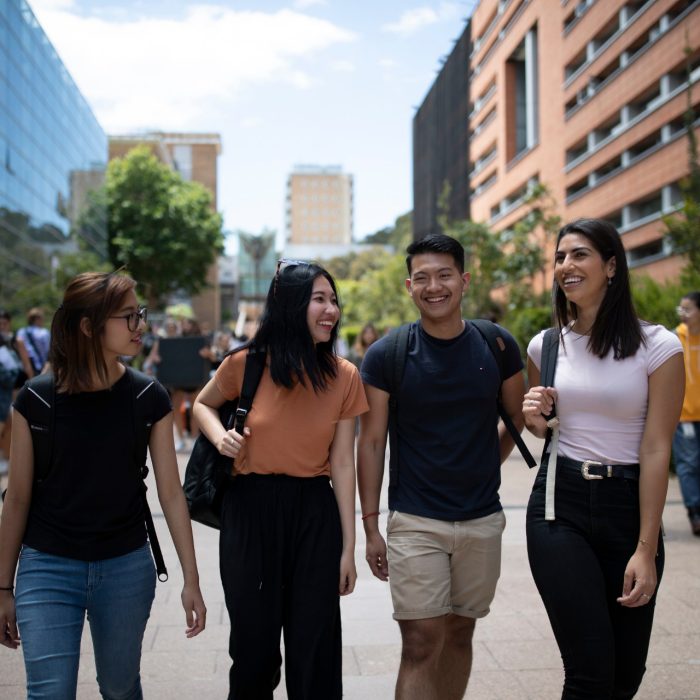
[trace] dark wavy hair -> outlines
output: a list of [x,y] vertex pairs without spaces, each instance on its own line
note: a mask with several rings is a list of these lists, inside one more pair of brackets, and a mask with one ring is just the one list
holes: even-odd
[[296,262],[282,268],[275,276],[270,285],[264,310],[260,319],[258,330],[248,345],[266,349],[269,360],[271,376],[275,384],[291,388],[297,380],[304,385],[307,377],[315,391],[323,390],[337,374],[337,357],[334,350],[338,332],[339,323],[332,328],[330,341],[315,344],[308,327],[307,312],[315,280],[322,275],[327,279],[334,293],[338,297],[335,283],[330,273],[316,263]]
[[[621,360],[634,355],[645,342],[640,323],[633,305],[627,261],[624,248],[617,230],[612,224],[603,220],[582,218],[565,225],[559,232],[557,239],[557,251],[562,238],[569,234],[577,234],[585,237],[606,263],[615,257],[615,274],[608,287],[592,327],[587,349],[602,360],[612,348],[614,360]],[[554,319],[560,330],[579,316],[576,304],[568,302],[564,293],[555,278],[553,282],[552,297]]]
[[[120,309],[127,293],[135,288],[136,283],[131,277],[118,271],[111,273],[100,273],[88,272],[77,275],[67,285],[62,302],[52,319],[49,359],[56,381],[56,386],[67,393],[75,393],[92,389],[95,373],[101,382],[108,383],[108,368],[104,357],[101,338],[108,318]],[[89,337],[81,328],[81,323],[84,318],[88,321],[91,332]]]
[[681,299],[687,299],[691,301],[699,310],[700,308],[700,291],[692,291],[683,295]]
[[412,258],[416,255],[428,253],[447,254],[452,257],[460,273],[464,273],[465,263],[465,256],[464,249],[461,243],[452,237],[442,234],[430,234],[410,244],[407,248],[406,265],[410,277],[412,270]]

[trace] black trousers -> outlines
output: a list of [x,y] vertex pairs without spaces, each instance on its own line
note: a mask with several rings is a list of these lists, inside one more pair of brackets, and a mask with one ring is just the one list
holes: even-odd
[[273,700],[273,678],[281,667],[280,634],[284,632],[286,685],[289,700],[339,700],[342,696],[342,651],[339,597],[339,570],[342,547],[342,534],[337,502],[327,477],[306,478],[252,474],[234,477],[223,499],[220,541],[220,570],[231,627],[229,650],[231,660],[229,700]]
[[[639,497],[637,481],[623,478],[607,478],[600,480],[585,480],[578,469],[559,463],[557,468],[555,500],[556,521],[544,521],[546,460],[536,478],[527,509],[527,539],[529,560],[534,579],[545,606],[561,653],[566,672],[562,700],[621,700],[635,697],[644,674],[656,598],[655,594],[646,606],[635,608],[624,607],[615,601],[622,593],[624,570],[637,545],[639,536]],[[657,576],[660,583],[664,562],[663,541],[659,533],[656,562]]]

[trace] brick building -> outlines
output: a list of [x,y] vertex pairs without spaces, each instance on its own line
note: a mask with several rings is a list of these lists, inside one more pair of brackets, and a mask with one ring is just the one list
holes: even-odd
[[[496,231],[511,227],[526,214],[523,200],[531,184],[539,182],[549,187],[564,221],[584,216],[605,218],[618,226],[632,269],[662,280],[676,277],[683,263],[664,240],[663,216],[673,212],[680,203],[679,180],[688,173],[687,142],[683,120],[691,84],[691,102],[700,115],[700,0],[480,0],[471,17],[470,92],[470,207],[472,220],[485,222]],[[685,47],[691,47],[689,82],[686,67]]]
[[[109,137],[109,160],[124,156],[132,149],[140,145],[147,145],[160,160],[178,172],[185,180],[199,182],[209,190],[212,196],[212,207],[217,210],[217,171],[218,157],[221,152],[221,141],[218,134],[196,133],[170,133],[154,132],[134,135],[114,135]],[[221,322],[221,297],[217,261],[209,269],[207,278],[208,288],[192,299],[192,307],[198,321],[206,323],[212,328],[218,328]]]

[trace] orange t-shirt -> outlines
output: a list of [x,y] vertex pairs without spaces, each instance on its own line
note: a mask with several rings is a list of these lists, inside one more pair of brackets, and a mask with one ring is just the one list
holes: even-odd
[[[330,450],[338,421],[360,415],[369,409],[358,370],[349,362],[339,356],[337,377],[328,383],[326,389],[315,392],[308,379],[305,387],[298,382],[290,389],[273,384],[268,367],[264,371],[246,421],[251,433],[235,462],[235,473],[282,474],[304,477],[330,475]],[[215,381],[220,392],[230,401],[240,396],[247,351],[241,351],[226,358],[216,372]]]

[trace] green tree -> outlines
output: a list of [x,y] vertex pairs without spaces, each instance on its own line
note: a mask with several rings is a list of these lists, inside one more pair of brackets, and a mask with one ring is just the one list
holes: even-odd
[[[109,258],[115,267],[126,266],[130,273],[143,285],[149,306],[156,308],[162,305],[171,293],[180,290],[188,294],[196,294],[206,286],[207,271],[223,249],[222,217],[212,210],[212,197],[208,190],[198,183],[184,181],[180,175],[158,161],[146,146],[132,149],[124,158],[112,160],[108,166],[104,188],[92,200],[106,210]],[[86,212],[86,220],[99,215],[93,211]]]
[[668,230],[667,234],[676,252],[687,257],[687,263],[682,273],[681,280],[686,287],[697,286],[700,267],[700,164],[698,158],[698,144],[695,129],[696,114],[693,107],[692,50],[686,41],[685,53],[686,57],[687,94],[687,105],[684,114],[684,122],[688,144],[689,175],[680,181],[683,204],[678,215],[664,216],[664,222]]

